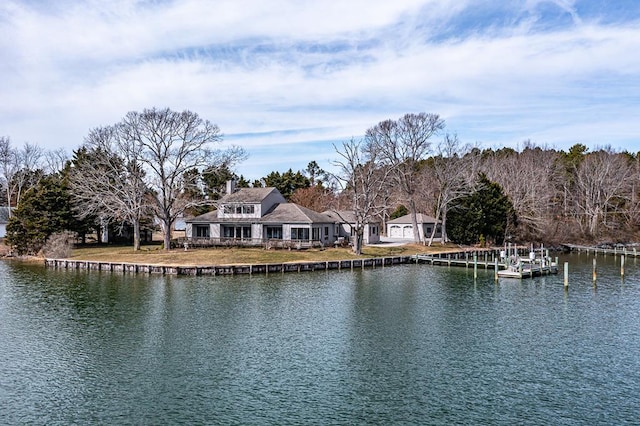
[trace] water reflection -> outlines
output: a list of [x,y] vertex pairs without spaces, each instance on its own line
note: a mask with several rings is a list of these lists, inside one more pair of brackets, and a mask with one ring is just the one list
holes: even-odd
[[549,423],[633,423],[640,400],[640,326],[640,271],[636,262],[627,262],[625,281],[621,281],[615,258],[599,258],[598,290],[593,290],[589,256],[572,256],[569,291],[563,291],[563,275],[524,280],[494,280],[492,271],[479,270],[475,281],[471,270],[411,265],[367,270],[243,277],[171,277],[56,271],[30,266],[0,263],[0,417],[4,423],[64,424],[73,423],[210,423],[233,424],[290,423],[544,424]]

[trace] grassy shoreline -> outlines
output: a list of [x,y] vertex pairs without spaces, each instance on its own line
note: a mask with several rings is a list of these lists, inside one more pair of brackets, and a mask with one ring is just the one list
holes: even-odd
[[[227,247],[184,249],[163,250],[160,245],[143,245],[140,251],[133,251],[132,246],[123,246],[101,245],[78,247],[73,249],[68,259],[72,260],[95,261],[117,263],[131,263],[155,265],[176,266],[237,265],[284,263],[345,260],[435,253],[454,252],[477,249],[472,247],[461,247],[454,244],[441,245],[437,243],[430,247],[418,244],[410,243],[398,245],[382,243],[363,247],[363,253],[359,256],[355,255],[350,248],[337,248],[292,250],[278,249],[267,250],[261,247]],[[2,258],[31,263],[39,263],[44,260],[44,256],[26,256],[6,257],[10,249],[0,239],[0,254]]]
[[141,250],[136,252],[129,247],[105,246],[74,248],[69,259],[74,260],[97,261],[116,263],[120,262],[146,264],[192,266],[213,265],[261,264],[345,260],[376,257],[387,257],[409,255],[420,253],[433,253],[463,250],[459,247],[454,245],[428,247],[416,244],[394,245],[381,245],[364,246],[363,255],[357,256],[348,248],[338,248],[295,250],[266,250],[262,248],[241,248],[237,247],[223,248],[178,249],[167,251],[162,250],[159,246],[143,246]]

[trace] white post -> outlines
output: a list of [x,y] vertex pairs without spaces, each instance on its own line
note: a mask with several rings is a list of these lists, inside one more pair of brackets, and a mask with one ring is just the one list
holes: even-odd
[[477,253],[474,253],[473,262],[474,260],[474,280],[478,279],[477,278],[477,265],[478,259]]

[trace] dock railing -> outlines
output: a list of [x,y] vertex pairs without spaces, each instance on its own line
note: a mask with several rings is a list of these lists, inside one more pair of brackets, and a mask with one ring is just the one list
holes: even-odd
[[613,256],[622,255],[636,257],[640,257],[640,250],[635,246],[629,247],[625,245],[614,245],[610,248],[606,247],[588,246],[572,244],[563,244],[561,245],[571,251],[581,252],[585,252],[588,254],[594,254],[615,255]]
[[558,259],[553,260],[549,255],[549,251],[543,248],[537,249],[512,246],[507,250],[495,249],[440,253],[434,254],[417,254],[412,257],[416,263],[424,263],[433,265],[465,267],[469,268],[473,267],[475,272],[478,268],[491,269],[496,269],[496,276],[524,278],[538,275],[558,273]]

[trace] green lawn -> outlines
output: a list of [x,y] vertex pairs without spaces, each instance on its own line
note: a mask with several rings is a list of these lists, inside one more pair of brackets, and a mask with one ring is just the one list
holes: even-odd
[[456,245],[427,247],[411,244],[399,246],[387,246],[383,245],[365,246],[362,256],[355,256],[349,248],[338,248],[295,250],[278,249],[266,250],[262,248],[221,248],[191,249],[187,251],[183,249],[174,249],[166,252],[156,245],[143,246],[141,250],[137,252],[133,251],[131,247],[109,246],[101,246],[77,248],[73,250],[70,259],[94,261],[115,262],[125,262],[147,264],[182,265],[188,266],[203,265],[248,264],[282,263],[293,262],[342,260],[359,258],[410,255],[418,253],[431,253],[455,250],[460,250]]

